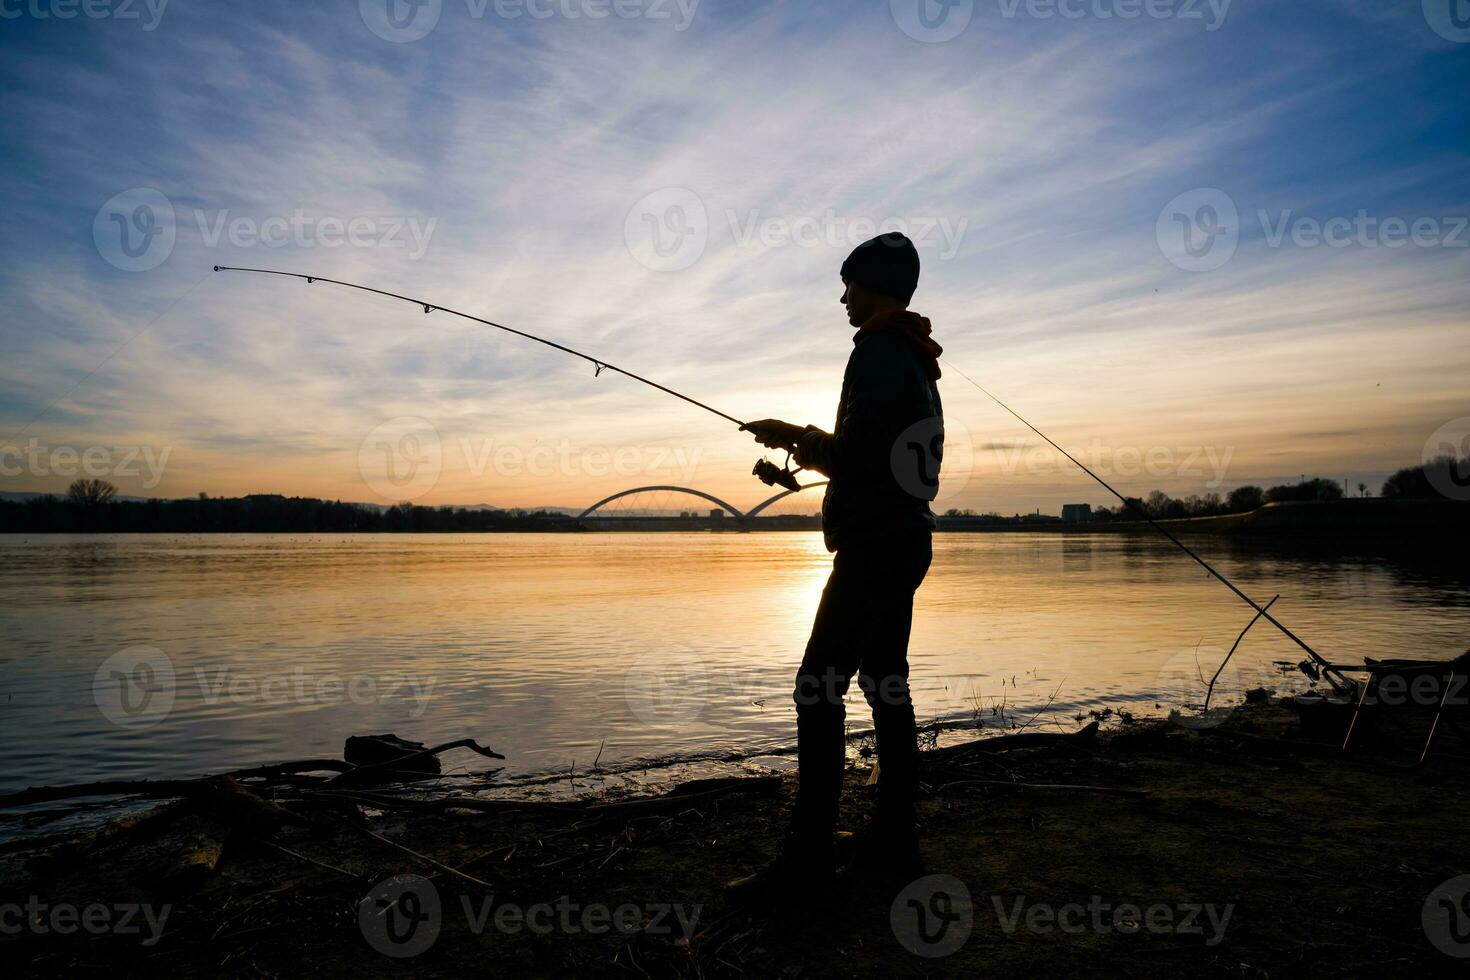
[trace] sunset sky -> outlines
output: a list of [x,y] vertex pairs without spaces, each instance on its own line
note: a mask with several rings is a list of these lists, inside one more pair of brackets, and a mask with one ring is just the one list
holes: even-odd
[[[1470,33],[1420,0],[1155,0],[1131,20],[1129,0],[1032,0],[739,3],[686,0],[472,0],[141,4],[108,17],[59,17],[51,0],[6,4],[0,32],[4,85],[0,401],[0,491],[64,490],[70,455],[101,446],[121,494],[169,496],[271,492],[365,501],[578,506],[638,484],[687,484],[748,507],[771,493],[748,474],[761,449],[718,417],[563,354],[463,320],[327,285],[209,271],[214,264],[273,268],[371,284],[539,333],[681,390],[734,416],[831,425],[851,333],[839,304],[841,259],[874,229],[903,228],[918,242],[924,270],[913,307],[930,318],[947,358],[1130,492],[1200,493],[1316,475],[1377,487],[1394,468],[1417,463],[1432,432],[1470,412]],[[941,386],[950,427],[942,507],[1054,512],[1066,501],[1105,502],[1102,490],[1040,451],[1019,425],[947,367]]]

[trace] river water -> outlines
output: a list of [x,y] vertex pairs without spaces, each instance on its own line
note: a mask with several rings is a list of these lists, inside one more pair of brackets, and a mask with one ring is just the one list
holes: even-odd
[[[615,765],[642,758],[780,747],[795,737],[789,686],[831,561],[816,532],[423,535],[0,536],[4,738],[0,742],[0,790],[93,779],[192,775],[285,759],[340,756],[347,735],[386,732],[429,743],[470,736],[506,755],[506,776]],[[963,721],[986,729],[1074,727],[1077,716],[1110,707],[1147,715],[1201,701],[1205,683],[1250,617],[1250,610],[1160,538],[1110,534],[951,533],[936,535],[934,565],[917,599],[911,659],[920,720]],[[1269,551],[1208,538],[1197,545],[1246,591],[1261,601],[1282,594],[1272,612],[1331,660],[1353,662],[1367,656],[1451,657],[1465,650],[1470,632],[1470,592],[1462,569],[1343,553]],[[1303,654],[1267,624],[1258,623],[1216,688],[1223,700],[1260,685],[1285,691],[1305,682],[1272,666]],[[848,723],[866,728],[866,707],[854,689]],[[454,755],[451,765],[484,766],[475,756]]]

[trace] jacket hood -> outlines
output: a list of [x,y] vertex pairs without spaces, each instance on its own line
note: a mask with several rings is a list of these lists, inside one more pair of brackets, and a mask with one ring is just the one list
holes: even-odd
[[944,350],[932,337],[932,326],[929,319],[911,311],[903,310],[892,310],[878,313],[861,325],[854,341],[864,332],[887,332],[898,333],[911,343],[921,356],[927,373],[931,380],[937,380],[942,376],[938,361]]

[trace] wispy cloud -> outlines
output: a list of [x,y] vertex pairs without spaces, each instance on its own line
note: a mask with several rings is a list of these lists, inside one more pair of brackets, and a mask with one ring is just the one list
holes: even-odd
[[[397,45],[372,34],[353,3],[213,9],[170,6],[151,33],[108,22],[12,22],[5,33],[7,222],[0,425],[20,430],[216,264],[264,266],[367,282],[542,333],[689,392],[733,414],[830,424],[848,344],[835,270],[864,227],[894,220],[919,235],[925,268],[916,306],[932,318],[950,357],[1070,445],[1232,447],[1232,473],[1370,475],[1413,461],[1425,436],[1465,406],[1467,248],[1272,245],[1261,217],[1450,219],[1470,213],[1470,171],[1456,133],[1465,54],[1410,14],[1324,0],[1296,5],[1236,3],[1217,32],[1178,22],[1008,19],[981,2],[967,31],[942,45],[911,40],[879,4],[697,5],[687,31],[653,19],[475,18],[450,1],[427,38]],[[715,418],[559,354],[479,326],[326,285],[212,275],[25,433],[52,442],[122,439],[174,447],[160,493],[282,491],[369,500],[359,450],[375,428],[401,415],[428,419],[441,440],[445,471],[424,502],[582,503],[637,482],[639,475],[584,466],[586,453],[681,449],[699,487],[739,502],[764,490],[747,476],[756,447]],[[114,269],[92,241],[102,202],[133,187],[156,187],[174,206],[178,237],[166,261],[146,273]],[[1156,237],[1164,205],[1191,188],[1219,188],[1239,210],[1238,249],[1220,268],[1192,273],[1169,263]],[[703,249],[678,272],[649,269],[625,240],[638,201],[671,187],[700,210]],[[1094,494],[1065,474],[1003,472],[976,451],[977,469],[953,505],[1014,510]],[[951,374],[943,387],[954,430],[1001,454],[1020,437],[1013,422]],[[485,462],[485,444],[522,452],[567,445],[580,462],[539,469]],[[430,232],[417,259],[387,229],[411,219]],[[369,221],[365,245],[326,246],[333,225]],[[1136,489],[1195,490],[1197,476],[1167,473]],[[307,228],[277,248],[258,241],[273,221]],[[14,488],[55,488],[27,475]]]

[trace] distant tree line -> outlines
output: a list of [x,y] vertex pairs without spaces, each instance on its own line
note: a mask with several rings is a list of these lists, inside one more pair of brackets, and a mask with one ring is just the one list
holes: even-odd
[[1470,491],[1470,456],[1459,458],[1449,454],[1443,454],[1433,458],[1426,464],[1397,471],[1385,481],[1381,491],[1383,497],[1391,499],[1418,499],[1435,498],[1444,496],[1440,488],[1457,487],[1464,491]]
[[[1269,503],[1307,501],[1333,501],[1345,498],[1344,488],[1335,481],[1319,478],[1267,488],[1251,485],[1236,488],[1223,497],[1219,494],[1191,495],[1178,500],[1157,489],[1143,499],[1133,498],[1133,503],[1154,519],[1174,519],[1247,513]],[[1441,455],[1422,465],[1400,469],[1387,479],[1381,487],[1380,496],[1385,499],[1443,499],[1445,495],[1437,488],[1454,486],[1470,489],[1470,456],[1458,460],[1451,455]],[[1136,514],[1121,504],[1116,507],[1101,507],[1093,509],[1093,520],[1104,522],[1137,520]],[[1367,496],[1367,486],[1359,482],[1357,489],[1360,496]]]
[[[1264,489],[1260,486],[1250,485],[1235,488],[1223,496],[1216,492],[1179,498],[1172,497],[1160,490],[1153,491],[1145,498],[1132,498],[1134,505],[1155,519],[1175,519],[1217,516],[1250,512],[1268,503],[1296,501],[1326,501],[1342,499],[1344,495],[1342,487],[1334,481],[1323,479],[1312,479],[1293,484],[1283,484]],[[1093,509],[1093,520],[1104,522],[1138,520],[1136,513],[1120,504],[1112,509],[1106,506]]]
[[[0,533],[35,532],[457,532],[570,530],[577,526],[574,517],[552,511],[502,510],[420,506],[404,503],[388,507],[268,494],[231,498],[152,499],[141,501],[115,499],[116,487],[104,480],[77,479],[62,497],[45,495],[22,501],[0,500]],[[1341,500],[1346,494],[1336,481],[1320,478],[1265,488],[1252,485],[1238,487],[1223,495],[1214,492],[1177,499],[1159,490],[1131,501],[1153,519],[1176,519],[1245,513],[1274,502]],[[1444,486],[1470,489],[1470,456],[1441,455],[1422,465],[1400,469],[1383,483],[1379,496],[1389,500],[1442,499]],[[979,517],[1001,524],[1059,520],[1053,516],[978,514],[971,510],[950,509],[946,517]],[[1094,507],[1091,520],[1102,523],[1138,520],[1133,511],[1121,505]],[[1359,483],[1358,494],[1366,496],[1366,485]]]
[[[1252,485],[1238,487],[1223,495],[1214,492],[1177,499],[1157,489],[1144,498],[1129,498],[1134,505],[1153,519],[1178,519],[1248,513],[1269,503],[1307,501],[1331,501],[1343,499],[1346,495],[1343,487],[1333,480],[1317,478],[1268,488]],[[1470,490],[1470,456],[1459,459],[1443,454],[1422,465],[1401,469],[1388,478],[1381,487],[1380,497],[1391,500],[1442,499],[1446,496],[1439,488],[1454,486]],[[1104,523],[1135,521],[1140,519],[1132,509],[1120,504],[1114,507],[1102,506],[1092,508],[1091,521]],[[998,524],[1024,523],[1029,521],[1058,519],[1031,515],[1017,515],[1008,518],[992,513],[982,515],[968,509],[950,509],[945,517],[980,517]],[[1359,496],[1367,496],[1368,487],[1360,482],[1356,488]]]
[[0,532],[177,532],[455,532],[568,530],[576,526],[574,517],[550,511],[497,510],[418,506],[406,503],[384,508],[355,503],[273,495],[255,495],[238,498],[211,498],[204,495],[188,499],[134,501],[113,499],[116,489],[103,481],[75,481],[64,497],[41,496],[22,501],[0,501]]

